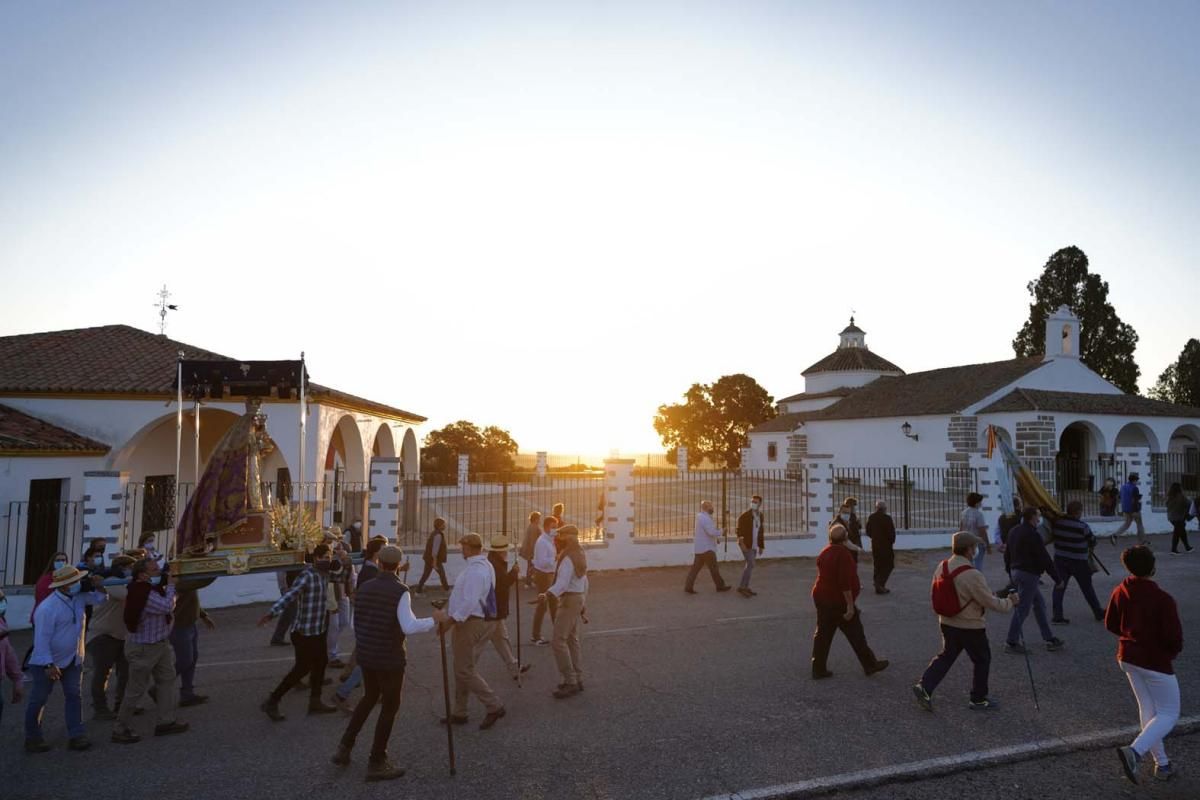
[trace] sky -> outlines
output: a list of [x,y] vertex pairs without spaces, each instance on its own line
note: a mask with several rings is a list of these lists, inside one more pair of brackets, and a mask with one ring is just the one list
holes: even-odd
[[428,416],[432,428],[460,419],[507,428],[525,452],[629,454],[663,449],[651,425],[658,404],[677,402],[688,386],[743,371],[778,398],[803,390],[802,370],[831,351],[852,312],[873,350],[909,371],[1012,358],[1011,340],[1028,314],[1026,285],[1061,246],[1078,245],[1109,284],[1114,308],[1142,337],[1136,353],[1145,390],[1194,335],[1200,241],[1200,47],[1200,4],[1189,2],[572,3],[43,2],[0,2],[0,335],[121,323],[157,331],[156,291],[165,283],[179,309],[167,318],[170,337],[246,360],[306,356],[313,380]]

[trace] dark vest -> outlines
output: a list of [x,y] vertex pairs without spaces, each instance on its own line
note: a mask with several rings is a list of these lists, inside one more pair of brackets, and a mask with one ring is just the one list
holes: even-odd
[[356,594],[354,622],[358,664],[366,669],[379,670],[402,670],[406,664],[405,636],[397,620],[397,606],[408,588],[397,576],[381,572],[378,576],[363,584]]

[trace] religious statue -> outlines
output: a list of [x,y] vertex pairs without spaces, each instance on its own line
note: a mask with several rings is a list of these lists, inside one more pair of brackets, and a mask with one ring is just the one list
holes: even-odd
[[246,400],[246,412],[234,423],[217,444],[180,520],[176,540],[178,553],[202,556],[220,547],[270,546],[270,522],[264,502],[261,459],[274,451],[275,445],[266,431],[266,417],[261,411],[258,397]]

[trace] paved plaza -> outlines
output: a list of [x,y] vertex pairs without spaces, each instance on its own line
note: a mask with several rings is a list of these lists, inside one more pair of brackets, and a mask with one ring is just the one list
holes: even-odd
[[[1006,616],[991,616],[992,693],[1003,705],[991,713],[966,708],[970,668],[964,657],[937,692],[934,715],[917,710],[908,688],[938,648],[938,629],[929,607],[929,577],[941,553],[900,553],[890,596],[863,595],[860,601],[868,640],[892,667],[869,679],[861,673],[844,639],[836,639],[830,661],[834,679],[814,683],[807,675],[814,616],[809,591],[814,573],[812,560],[763,561],[755,573],[756,599],[715,593],[702,575],[696,597],[682,593],[683,568],[594,574],[584,644],[586,693],[561,702],[549,696],[557,680],[549,648],[522,648],[533,667],[522,689],[509,680],[494,652],[485,652],[480,666],[506,704],[509,714],[488,732],[475,729],[483,711],[472,700],[472,724],[457,730],[458,776],[447,775],[437,638],[427,635],[411,638],[404,700],[391,742],[391,758],[410,772],[401,780],[377,786],[363,782],[372,718],[347,770],[328,763],[346,721],[341,715],[307,718],[301,693],[284,699],[285,723],[271,723],[257,706],[290,664],[291,649],[268,647],[269,630],[253,627],[263,605],[216,610],[217,632],[202,630],[198,690],[212,697],[207,705],[180,711],[192,731],[126,747],[108,742],[108,723],[88,724],[95,746],[87,753],[67,752],[60,694],[53,697],[45,718],[51,753],[31,757],[22,752],[21,707],[7,706],[0,728],[0,796],[33,800],[83,794],[100,800],[159,790],[198,797],[292,799],[299,796],[465,798],[656,798],[692,800],[796,783],[804,780],[1124,727],[1136,722],[1136,705],[1114,658],[1115,640],[1091,619],[1077,589],[1067,595],[1066,649],[1055,654],[1032,648],[1041,712],[1034,712],[1024,659],[1001,653]],[[950,776],[860,790],[839,797],[867,798],[1200,797],[1197,735],[1167,741],[1181,773],[1173,783],[1135,789],[1126,783],[1109,748],[981,770],[965,763]],[[1177,597],[1185,627],[1200,614],[1197,580],[1200,556],[1169,558],[1166,537],[1155,537],[1160,583]],[[1190,646],[1177,662],[1185,718],[1195,714],[1200,655]],[[995,588],[1003,584],[999,556],[991,556],[984,570]],[[1117,551],[1104,542],[1099,554],[1119,574]],[[522,593],[522,636],[528,640],[531,609]],[[1098,590],[1105,597],[1119,578],[1099,575]],[[428,615],[431,591],[414,603],[417,614]],[[740,561],[722,565],[726,581],[735,579]],[[153,713],[137,719],[141,733],[149,733]],[[20,653],[28,643],[27,631],[13,635]],[[1037,641],[1035,624],[1027,621],[1026,638]],[[869,586],[869,560],[859,570]]]

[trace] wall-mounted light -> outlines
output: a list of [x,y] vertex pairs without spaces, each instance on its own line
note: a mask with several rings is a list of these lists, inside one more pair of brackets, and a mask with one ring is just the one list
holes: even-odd
[[905,437],[909,438],[915,441],[919,441],[919,435],[912,433],[912,427],[910,423],[906,421],[901,427],[901,429]]

